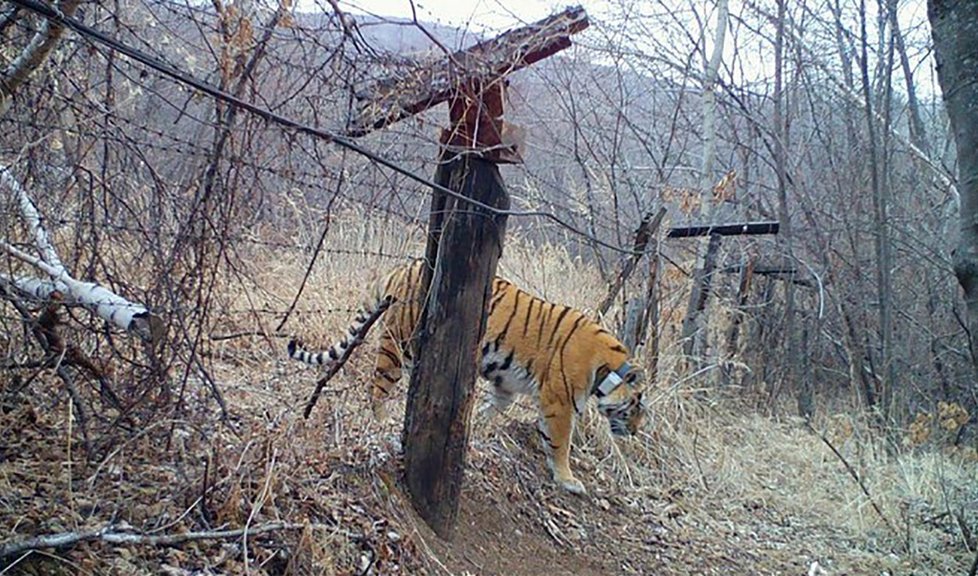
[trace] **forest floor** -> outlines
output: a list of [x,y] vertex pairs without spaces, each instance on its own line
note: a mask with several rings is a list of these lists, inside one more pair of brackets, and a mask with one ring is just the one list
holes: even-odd
[[[585,498],[567,494],[552,485],[525,400],[504,417],[474,429],[456,534],[450,543],[435,536],[412,510],[402,484],[396,425],[379,426],[369,419],[365,392],[360,386],[370,359],[352,363],[306,422],[300,415],[315,373],[277,360],[265,369],[231,364],[213,374],[223,382],[236,382],[225,391],[234,419],[223,425],[217,413],[172,415],[147,426],[88,461],[66,410],[46,411],[58,398],[14,393],[6,386],[0,421],[0,546],[42,534],[76,534],[105,527],[144,537],[204,532],[202,540],[166,545],[150,541],[118,543],[93,541],[20,553],[0,560],[0,574],[431,574],[532,576],[542,574],[610,575],[763,574],[807,575],[966,574],[973,558],[956,518],[972,522],[978,512],[975,462],[939,451],[884,462],[859,448],[858,439],[832,432],[842,455],[858,470],[885,520],[824,442],[798,422],[755,415],[730,401],[686,400],[680,417],[666,405],[646,436],[614,442],[592,409],[582,425],[571,464],[590,492]],[[939,466],[945,496],[932,498],[927,478]],[[251,537],[221,538],[215,531],[248,527]]]

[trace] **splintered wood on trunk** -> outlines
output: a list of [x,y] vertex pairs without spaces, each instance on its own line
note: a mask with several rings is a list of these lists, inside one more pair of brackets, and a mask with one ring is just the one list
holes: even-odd
[[[408,393],[403,437],[406,481],[414,506],[425,521],[443,538],[452,538],[458,511],[458,503],[464,471],[468,436],[468,423],[472,407],[479,344],[486,326],[486,312],[498,260],[501,254],[506,218],[441,193],[433,201],[427,253],[431,267],[429,293],[416,336],[417,355]],[[442,161],[436,174],[436,182],[497,209],[508,209],[509,201],[496,164],[467,154]]]
[[571,46],[570,36],[587,28],[589,24],[585,11],[580,7],[569,7],[562,12],[453,53],[441,62],[399,70],[397,74],[382,78],[357,92],[355,96],[361,105],[351,120],[347,135],[361,136],[422,112],[440,103],[457,99],[459,87],[496,82],[505,76],[550,56]]

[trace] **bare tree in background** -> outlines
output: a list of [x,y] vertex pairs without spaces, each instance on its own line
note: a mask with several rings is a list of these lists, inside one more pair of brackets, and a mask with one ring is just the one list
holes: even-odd
[[[5,369],[14,382],[38,363],[53,369],[69,390],[83,434],[88,423],[99,426],[100,441],[89,458],[137,428],[136,422],[175,410],[190,414],[214,401],[225,423],[230,412],[211,364],[216,341],[211,337],[241,311],[254,321],[261,317],[254,299],[265,293],[248,270],[255,247],[287,243],[277,238],[259,237],[263,226],[274,223],[295,195],[337,196],[336,172],[343,159],[324,151],[325,143],[299,139],[231,106],[200,97],[181,83],[106,46],[10,3],[0,10],[0,34],[7,63],[0,71],[0,102],[5,138],[0,153],[3,265],[0,275],[4,298],[36,337],[25,339],[3,318]],[[339,119],[346,99],[335,94],[347,85],[322,72],[351,66],[345,50],[349,37],[330,17],[306,19],[307,26],[296,26],[291,2],[216,2],[207,9],[124,0],[77,11],[77,2],[62,0],[59,15],[96,27],[116,41],[187,74],[213,69],[216,86],[242,99],[293,110],[323,109]],[[152,347],[115,336],[118,328],[134,330],[144,337],[152,330]],[[118,293],[146,304],[113,316],[110,305],[122,306]],[[244,305],[225,289],[233,284],[244,287]],[[98,314],[89,316],[72,313],[75,306],[91,307]],[[43,273],[39,279],[25,276],[34,267]],[[31,242],[43,232],[51,243]],[[168,320],[164,327],[146,308]],[[314,208],[301,221],[322,213]]]

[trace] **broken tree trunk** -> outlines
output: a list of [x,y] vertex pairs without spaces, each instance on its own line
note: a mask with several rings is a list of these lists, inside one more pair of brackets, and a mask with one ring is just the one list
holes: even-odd
[[657,243],[653,239],[666,213],[666,207],[660,207],[658,211],[654,213],[650,212],[643,218],[635,233],[633,245],[633,253],[627,256],[616,279],[611,285],[605,297],[597,309],[598,315],[604,316],[639,262],[646,252],[650,240],[653,240],[653,248]]
[[[429,298],[416,335],[419,354],[408,392],[403,444],[407,485],[418,512],[440,537],[449,538],[453,535],[462,483],[480,340],[485,329],[486,313],[498,259],[501,255],[506,217],[469,204],[458,198],[441,196],[439,211],[433,211],[432,222],[437,237],[429,237],[429,251],[437,254],[431,273]],[[481,203],[502,210],[508,209],[509,201],[496,164],[470,155],[444,160],[436,174],[436,182]]]

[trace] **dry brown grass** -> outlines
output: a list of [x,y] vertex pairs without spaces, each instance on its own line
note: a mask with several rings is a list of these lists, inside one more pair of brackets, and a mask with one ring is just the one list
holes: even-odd
[[[912,570],[924,574],[960,573],[969,557],[955,515],[978,526],[978,464],[933,444],[888,455],[861,420],[845,415],[819,415],[815,422],[859,474],[894,530],[881,520],[838,458],[799,421],[756,415],[730,390],[717,392],[706,373],[690,377],[680,365],[674,318],[663,343],[659,381],[647,392],[654,415],[647,429],[634,438],[614,441],[603,418],[590,408],[577,428],[572,463],[592,495],[586,500],[565,495],[551,485],[531,427],[536,412],[526,398],[489,425],[474,427],[459,539],[451,545],[438,541],[415,517],[398,483],[397,424],[374,424],[367,408],[367,378],[373,361],[367,344],[333,381],[308,422],[300,417],[317,372],[285,359],[283,338],[242,337],[211,343],[208,362],[237,418],[233,430],[218,423],[214,411],[165,419],[130,437],[99,462],[87,462],[69,454],[69,416],[52,392],[58,383],[42,378],[11,409],[0,412],[0,433],[10,440],[0,461],[0,533],[18,537],[124,520],[139,530],[174,532],[210,526],[246,526],[281,520],[306,527],[250,540],[246,564],[243,543],[214,541],[175,548],[113,548],[97,544],[24,560],[23,566],[76,573],[160,573],[164,567],[258,574],[352,574],[372,565],[373,574],[535,574],[540,565],[560,566],[567,572],[687,574],[729,570],[758,574],[805,573],[815,561],[831,574]],[[424,250],[421,233],[377,225],[359,214],[334,217],[326,248],[333,250],[318,259],[286,332],[324,345],[343,332],[370,278],[402,260],[368,254],[418,255]],[[254,284],[244,287],[229,274],[216,304],[214,333],[272,330],[301,282],[310,254],[282,248],[254,248],[239,273]],[[501,273],[541,296],[587,310],[604,295],[598,273],[560,246],[533,246],[512,235],[500,266]],[[672,278],[666,292],[667,310],[682,306],[682,278]],[[196,382],[193,405],[207,406],[208,389]],[[406,382],[390,406],[397,422]]]

